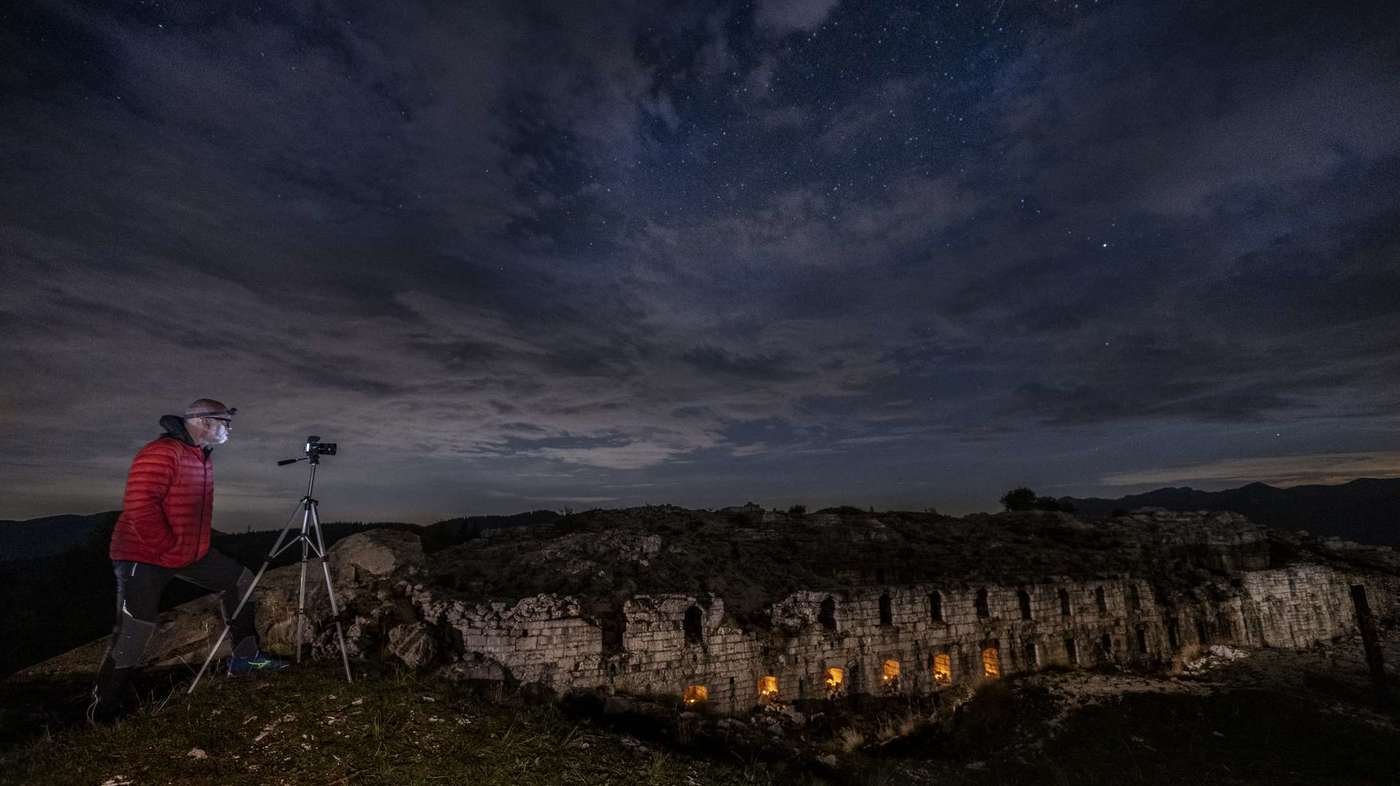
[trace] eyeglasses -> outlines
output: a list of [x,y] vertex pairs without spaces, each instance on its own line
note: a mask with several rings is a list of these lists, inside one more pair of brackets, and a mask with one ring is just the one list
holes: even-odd
[[202,416],[207,420],[213,420],[218,421],[222,423],[227,427],[231,426],[231,418],[220,417],[206,416]]

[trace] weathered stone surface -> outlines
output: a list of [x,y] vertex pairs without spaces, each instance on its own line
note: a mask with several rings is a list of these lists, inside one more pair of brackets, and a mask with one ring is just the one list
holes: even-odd
[[375,529],[349,536],[336,543],[329,551],[330,569],[335,580],[349,584],[362,583],[372,578],[384,578],[396,572],[422,566],[424,555],[420,539],[412,533],[388,529]]
[[408,667],[419,668],[430,665],[436,657],[437,646],[430,629],[422,623],[399,624],[388,632],[388,650]]
[[482,656],[469,656],[446,666],[437,671],[437,675],[446,679],[459,682],[466,681],[504,682],[506,678],[506,671],[500,664]]

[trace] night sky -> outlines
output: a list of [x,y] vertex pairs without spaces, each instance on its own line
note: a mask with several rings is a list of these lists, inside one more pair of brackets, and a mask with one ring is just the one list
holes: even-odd
[[661,3],[58,3],[18,2],[0,13],[0,519],[117,509],[132,453],[158,433],[157,418],[205,395],[240,408],[230,443],[218,449],[217,528],[278,527],[303,491],[304,467],[277,469],[310,432],[341,443],[318,487],[325,518],[419,520],[540,508],[834,504],[964,512],[992,508],[1006,489],[1026,483],[1042,494],[1115,496],[1171,484],[1215,488],[1400,476],[1400,9],[1394,2],[857,2],[851,0]]

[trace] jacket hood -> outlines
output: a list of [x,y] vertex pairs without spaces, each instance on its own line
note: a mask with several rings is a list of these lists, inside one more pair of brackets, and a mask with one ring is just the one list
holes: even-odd
[[163,436],[173,438],[193,446],[195,444],[188,432],[185,426],[183,417],[178,415],[163,415],[158,422],[164,431]]

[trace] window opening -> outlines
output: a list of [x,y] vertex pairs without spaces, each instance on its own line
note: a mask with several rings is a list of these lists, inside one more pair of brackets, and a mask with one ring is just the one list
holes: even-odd
[[779,688],[778,678],[773,675],[766,675],[761,677],[758,682],[758,694],[760,703],[769,703],[777,699]]
[[834,631],[836,627],[836,622],[835,613],[836,605],[834,600],[831,596],[827,596],[821,603],[818,619],[821,625],[828,630]]
[[900,664],[898,660],[888,659],[882,663],[882,682],[886,684],[892,684],[898,681],[900,674]]
[[983,673],[986,677],[995,679],[1001,676],[1001,667],[998,647],[995,645],[982,648],[982,663]]
[[845,678],[844,669],[837,667],[830,667],[825,670],[824,679],[824,684],[829,696],[840,693],[844,688]]
[[948,685],[952,683],[952,659],[948,652],[937,653],[934,657],[933,670],[934,682],[939,685]]
[[698,606],[691,606],[685,612],[683,624],[686,644],[702,644],[703,638],[702,613]]

